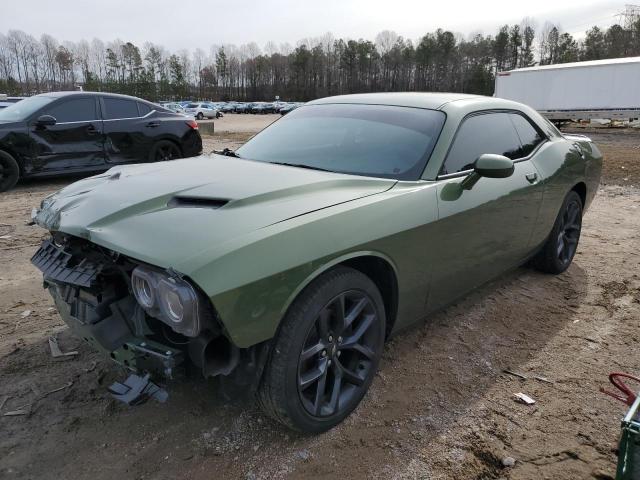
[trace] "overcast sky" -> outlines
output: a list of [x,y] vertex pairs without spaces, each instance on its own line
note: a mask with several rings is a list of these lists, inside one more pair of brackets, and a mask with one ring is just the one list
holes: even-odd
[[547,20],[580,37],[592,24],[607,27],[616,21],[615,15],[624,10],[625,0],[531,0],[527,1],[447,0],[437,3],[426,0],[201,0],[43,0],[10,1],[0,1],[0,33],[17,28],[38,37],[47,32],[61,41],[99,38],[107,42],[118,38],[141,46],[147,41],[158,43],[172,50],[201,48],[206,50],[213,44],[241,44],[255,41],[261,46],[271,39],[279,44],[285,42],[295,45],[299,39],[318,36],[331,31],[335,37],[372,39],[382,30],[392,30],[405,37],[414,40],[439,27],[465,35],[477,32],[493,34],[499,25],[519,22],[524,17],[532,17],[540,29]]

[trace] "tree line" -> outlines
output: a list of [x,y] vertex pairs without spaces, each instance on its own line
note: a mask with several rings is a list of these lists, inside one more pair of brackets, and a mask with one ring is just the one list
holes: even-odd
[[616,24],[604,29],[595,26],[589,29],[583,39],[577,40],[558,26],[547,23],[538,31],[532,19],[525,19],[519,24],[501,26],[494,35],[475,34],[465,37],[440,28],[413,42],[391,31],[382,31],[372,40],[336,39],[330,32],[321,37],[299,40],[296,45],[267,43],[262,49],[254,42],[243,45],[212,45],[207,52],[202,49],[171,51],[162,46],[148,42],[141,46],[119,40],[105,42],[99,39],[60,42],[46,33],[38,39],[22,31],[12,30],[0,35],[0,92],[15,95],[30,95],[50,91],[75,89],[80,84],[85,90],[124,93],[155,101],[177,99],[238,100],[273,100],[277,94],[281,99],[302,101],[337,94],[384,91],[449,91],[492,95],[496,72],[529,66],[640,55],[640,18],[626,27]]

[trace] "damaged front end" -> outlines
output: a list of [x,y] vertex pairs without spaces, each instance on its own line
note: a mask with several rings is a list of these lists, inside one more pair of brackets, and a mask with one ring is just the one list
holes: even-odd
[[176,272],[146,265],[80,238],[54,231],[51,239],[45,240],[32,259],[32,263],[43,272],[44,286],[50,293],[62,318],[74,332],[88,343],[134,374],[124,383],[111,388],[113,395],[132,404],[140,402],[135,392],[158,398],[158,394],[149,378],[171,379],[183,374],[191,367],[196,367],[207,377],[239,375],[243,383],[255,383],[261,363],[257,357],[261,348],[240,350],[228,340],[209,298],[187,279]]

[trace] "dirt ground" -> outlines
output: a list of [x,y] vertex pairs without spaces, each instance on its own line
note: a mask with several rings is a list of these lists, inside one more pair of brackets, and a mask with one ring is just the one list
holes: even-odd
[[[399,479],[611,479],[614,474],[619,424],[626,407],[598,392],[611,370],[640,374],[640,358],[637,354],[640,318],[640,131],[587,131],[594,139],[606,154],[604,183],[585,219],[579,250],[569,271],[555,278],[523,267],[500,278],[414,328],[397,335],[386,347],[380,371],[365,401],[345,423],[325,434],[313,437],[294,434],[263,416],[248,398],[222,398],[213,382],[186,380],[172,384],[167,404],[152,402],[132,409],[113,401],[104,388],[124,375],[69,332],[41,287],[41,276],[28,261],[46,232],[26,224],[32,207],[45,195],[67,185],[72,179],[23,183],[13,191],[0,195],[0,478],[174,479],[370,478]],[[221,120],[215,137],[205,139],[206,150],[237,146],[251,134],[232,125],[253,121],[253,132],[277,117],[238,115]],[[47,337],[56,334],[62,351],[77,350],[79,355],[62,360],[51,358]],[[518,391],[533,397],[537,403],[530,407],[513,400]],[[526,380],[504,373],[505,369],[525,375]],[[512,467],[502,465],[507,456],[516,461]],[[25,414],[5,416],[11,411]]]

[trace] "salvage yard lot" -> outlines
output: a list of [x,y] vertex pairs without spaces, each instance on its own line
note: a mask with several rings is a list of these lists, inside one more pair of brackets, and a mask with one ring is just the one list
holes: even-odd
[[[213,381],[185,380],[171,386],[169,403],[128,408],[110,399],[104,388],[124,374],[68,332],[42,287],[40,273],[28,261],[47,232],[26,225],[31,209],[46,195],[72,182],[71,178],[25,183],[0,197],[0,478],[335,478],[494,478],[537,479],[612,478],[615,466],[615,450],[624,406],[597,392],[611,370],[640,374],[640,357],[636,354],[640,321],[640,132],[636,130],[574,130],[592,136],[605,153],[604,183],[585,219],[580,247],[569,271],[555,278],[523,267],[497,280],[419,325],[396,336],[386,347],[379,374],[364,402],[344,424],[318,437],[296,435],[261,415],[247,398],[222,399]],[[204,137],[205,152],[226,147],[234,148],[279,116],[228,115],[215,123],[216,136]],[[77,350],[79,355],[61,360],[51,358],[47,337],[56,334],[63,351]],[[513,393],[524,392],[538,402],[533,407],[514,402]],[[501,465],[506,456],[517,460],[511,469]],[[505,368],[527,376],[526,380],[504,373]],[[23,411],[25,415],[3,416],[9,411]]]

